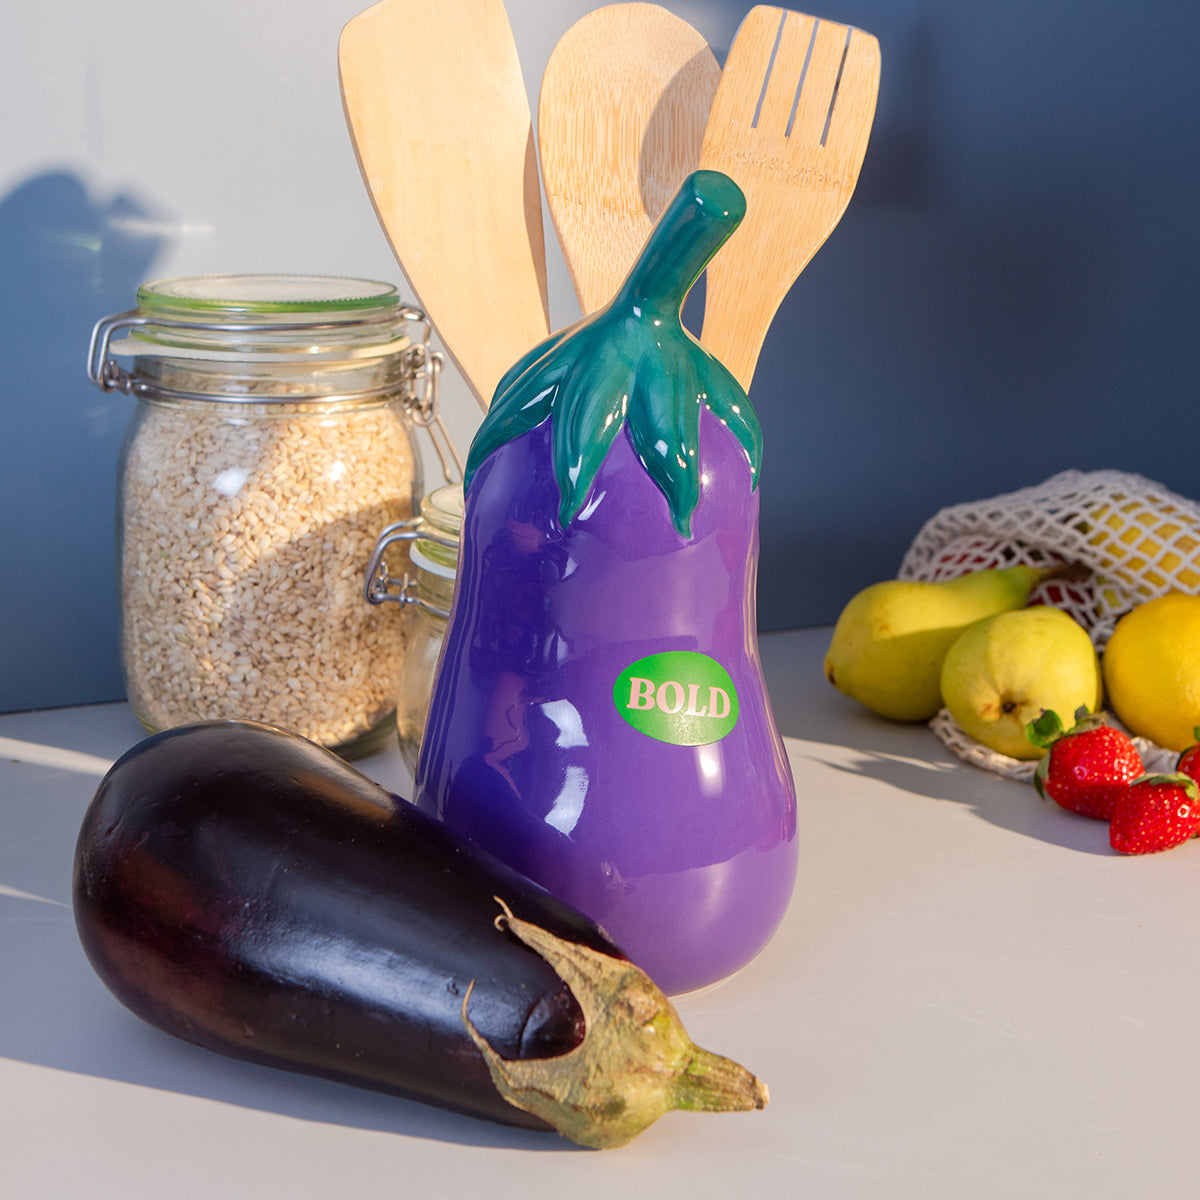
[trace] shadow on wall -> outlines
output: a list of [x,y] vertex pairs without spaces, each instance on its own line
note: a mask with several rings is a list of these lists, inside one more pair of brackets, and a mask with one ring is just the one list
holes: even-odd
[[128,193],[98,199],[74,173],[52,171],[29,178],[0,201],[0,357],[4,365],[6,401],[0,438],[0,511],[4,515],[5,580],[0,592],[0,711],[117,699],[123,696],[119,667],[115,573],[115,476],[120,445],[133,402],[124,396],[102,394],[86,381],[85,362],[91,328],[99,317],[134,306],[135,292],[165,248],[164,223],[145,202]]

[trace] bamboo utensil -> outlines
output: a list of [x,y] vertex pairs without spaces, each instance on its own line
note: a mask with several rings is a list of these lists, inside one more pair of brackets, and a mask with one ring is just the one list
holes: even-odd
[[853,28],[774,7],[758,5],[743,20],[726,61],[704,138],[699,165],[731,175],[747,196],[747,214],[742,224],[708,268],[701,343],[725,364],[748,391],[769,325],[796,278],[842,217],[858,179],[874,115],[880,71],[879,45],[874,36]]
[[502,0],[443,0],[422,4],[402,0],[382,0],[346,24],[339,40],[339,71],[344,110],[361,171],[379,219],[403,271],[449,355],[485,409],[501,374],[549,332],[541,200],[528,99],[513,36]]
[[538,103],[538,141],[548,206],[583,313],[587,315],[610,300],[640,252],[652,228],[686,176],[697,168],[707,119],[721,70],[701,34],[661,6],[647,3],[617,3],[593,11],[572,25],[555,47],[545,68]]

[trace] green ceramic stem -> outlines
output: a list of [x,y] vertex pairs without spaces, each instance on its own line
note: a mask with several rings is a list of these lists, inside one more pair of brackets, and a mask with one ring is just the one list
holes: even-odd
[[642,306],[679,312],[688,293],[713,256],[738,226],[745,214],[745,199],[741,191],[729,177],[714,171],[697,171],[688,177],[653,229],[640,255],[611,303],[611,307]]

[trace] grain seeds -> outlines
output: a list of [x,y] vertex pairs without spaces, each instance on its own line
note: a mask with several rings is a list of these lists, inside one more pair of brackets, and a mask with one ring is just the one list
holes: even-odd
[[144,402],[128,441],[122,478],[122,654],[129,700],[142,723],[156,730],[205,719],[244,718],[276,724],[329,746],[344,746],[378,726],[393,711],[404,649],[403,616],[398,605],[371,606],[362,598],[363,575],[377,535],[385,525],[411,516],[418,465],[408,426],[395,405],[284,404]]

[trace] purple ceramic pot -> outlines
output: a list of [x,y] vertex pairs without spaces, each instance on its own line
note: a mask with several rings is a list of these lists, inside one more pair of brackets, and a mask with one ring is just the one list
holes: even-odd
[[[674,529],[666,502],[621,432],[595,478],[591,502],[565,531],[555,518],[560,500],[551,462],[549,421],[501,446],[480,467],[467,491],[456,597],[433,696],[418,771],[416,803],[598,922],[665,991],[676,994],[717,981],[748,962],[768,941],[789,903],[796,870],[795,801],[791,774],[763,684],[754,623],[758,504],[745,453],[722,422],[704,408],[700,422],[701,487],[688,540]],[[724,729],[736,704],[736,721],[716,740],[693,745],[671,743],[635,727],[630,718],[694,727],[690,741]],[[640,672],[629,667],[661,654]]]
[[687,290],[745,212],[744,196],[728,176],[703,170],[689,177],[664,213],[620,291],[605,308],[535,348],[503,378],[469,453],[456,591],[417,767],[416,803],[601,924],[662,989],[675,994],[717,981],[749,961],[769,939],[786,909],[796,876],[795,801],[791,775],[765,690],[754,631],[760,429],[738,381],[683,329],[678,315]]

